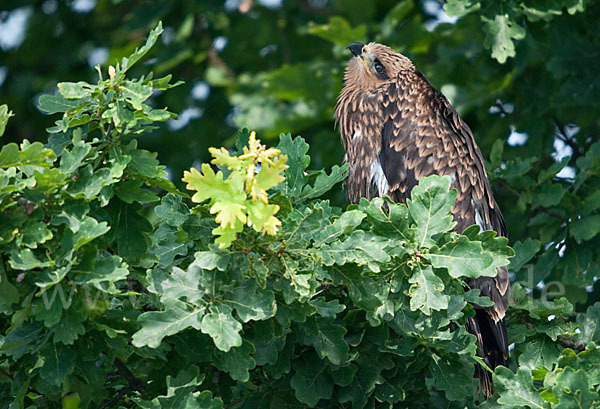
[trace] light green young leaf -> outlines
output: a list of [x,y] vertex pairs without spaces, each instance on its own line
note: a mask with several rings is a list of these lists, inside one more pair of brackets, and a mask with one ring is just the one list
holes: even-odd
[[10,117],[14,116],[13,112],[8,110],[8,106],[5,104],[1,105],[0,106],[0,137],[4,134],[5,130],[5,128]]
[[35,142],[31,144],[27,141],[24,141],[19,148],[14,142],[3,146],[0,152],[0,168],[9,168],[15,166],[32,165],[46,167],[50,167],[56,158],[56,156],[51,149],[47,149],[39,142]]
[[91,96],[92,90],[94,87],[87,83],[82,81],[76,83],[72,82],[62,82],[57,85],[60,93],[63,97],[70,100],[77,99],[82,99]]
[[60,171],[66,174],[70,174],[76,170],[81,166],[83,160],[91,150],[91,144],[84,141],[79,141],[74,143],[74,144],[70,151],[65,149],[62,154],[60,164]]

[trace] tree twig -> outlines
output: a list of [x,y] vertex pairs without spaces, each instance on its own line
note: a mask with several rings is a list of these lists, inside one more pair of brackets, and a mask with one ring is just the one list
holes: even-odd
[[119,358],[115,358],[114,363],[117,369],[119,375],[126,379],[129,385],[120,390],[116,395],[109,399],[103,402],[99,407],[99,409],[103,409],[107,408],[112,407],[124,396],[130,392],[134,391],[143,392],[144,386],[143,382],[136,378],[133,374]]

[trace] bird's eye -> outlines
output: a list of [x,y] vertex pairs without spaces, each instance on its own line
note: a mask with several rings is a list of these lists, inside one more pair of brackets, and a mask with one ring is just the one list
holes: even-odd
[[385,69],[381,63],[380,62],[376,62],[374,66],[374,67],[378,74],[379,73],[383,73]]

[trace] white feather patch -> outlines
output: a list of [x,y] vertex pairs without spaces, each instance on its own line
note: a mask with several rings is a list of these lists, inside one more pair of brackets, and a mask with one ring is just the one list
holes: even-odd
[[378,195],[381,196],[386,195],[389,191],[389,187],[387,179],[384,173],[380,163],[377,159],[371,163],[370,171],[371,181],[376,186],[378,191]]
[[492,230],[492,226],[488,224],[486,224],[483,218],[481,211],[482,207],[481,204],[476,203],[472,198],[471,202],[471,206],[472,205],[475,212],[475,223],[480,226],[480,230],[482,231],[487,230]]

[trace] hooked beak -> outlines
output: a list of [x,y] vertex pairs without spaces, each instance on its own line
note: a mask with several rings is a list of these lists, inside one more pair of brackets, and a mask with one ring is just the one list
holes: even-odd
[[365,67],[369,72],[369,68],[366,61],[365,60],[362,56],[363,52],[368,52],[368,47],[365,45],[361,43],[352,43],[346,47]]

